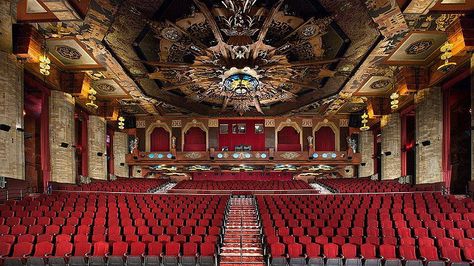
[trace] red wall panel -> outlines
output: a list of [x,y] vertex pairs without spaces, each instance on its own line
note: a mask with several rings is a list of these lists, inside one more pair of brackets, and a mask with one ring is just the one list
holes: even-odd
[[[232,120],[219,120],[219,125],[224,124],[228,124],[228,134],[219,134],[218,138],[219,144],[219,151],[226,145],[232,152],[236,145],[251,145],[253,151],[265,151],[265,131],[261,134],[255,134],[255,124],[260,124],[264,125],[264,120],[242,120],[234,119]],[[232,124],[238,124],[241,123],[246,123],[246,134],[232,134]]]

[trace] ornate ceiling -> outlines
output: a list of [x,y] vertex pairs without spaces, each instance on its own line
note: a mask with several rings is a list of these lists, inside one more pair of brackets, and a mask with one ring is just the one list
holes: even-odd
[[366,107],[368,98],[386,97],[393,91],[395,77],[402,67],[427,67],[439,55],[439,48],[447,39],[446,31],[469,6],[465,4],[449,4],[449,14],[443,14],[444,3],[437,0],[368,0],[358,1],[336,0],[157,0],[88,0],[66,11],[54,10],[40,0],[19,0],[19,18],[26,22],[35,21],[42,13],[46,22],[35,24],[47,40],[46,44],[54,64],[66,71],[87,71],[92,80],[91,85],[98,93],[98,100],[106,103],[113,102],[125,113],[171,115],[193,114],[210,116],[310,114],[327,115],[356,112]]

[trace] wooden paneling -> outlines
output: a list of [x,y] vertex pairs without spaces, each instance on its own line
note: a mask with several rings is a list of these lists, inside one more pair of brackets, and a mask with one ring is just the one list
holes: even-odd
[[266,148],[275,148],[275,128],[271,127],[265,127],[265,144]]

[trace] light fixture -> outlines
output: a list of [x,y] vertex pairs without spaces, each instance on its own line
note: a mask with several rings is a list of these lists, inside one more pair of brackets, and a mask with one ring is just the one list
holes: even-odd
[[391,109],[394,110],[398,109],[399,99],[398,101],[399,97],[399,94],[396,92],[395,92],[390,95],[391,103],[390,101],[391,107]]
[[366,131],[370,129],[371,128],[367,125],[368,121],[368,115],[364,110],[364,112],[361,116],[362,119],[361,122],[363,124],[360,128],[361,131]]
[[90,88],[88,95],[88,99],[90,100],[87,104],[86,102],[86,106],[96,109],[98,108],[98,106],[94,101],[96,100],[96,96],[94,96],[98,93],[92,88]]
[[125,128],[125,122],[124,124],[125,118],[121,116],[118,118],[118,127],[121,131],[122,130]]
[[50,74],[51,65],[50,67],[51,62],[47,55],[46,56],[46,51],[44,54],[39,57],[39,61],[40,73],[45,76],[51,75]]
[[442,72],[445,73],[449,72],[452,69],[457,65],[455,62],[449,62],[449,60],[452,56],[452,50],[454,46],[454,45],[448,42],[447,42],[441,46],[440,49],[441,53],[442,53],[440,57],[441,60],[444,60],[444,63],[437,68],[437,70]]

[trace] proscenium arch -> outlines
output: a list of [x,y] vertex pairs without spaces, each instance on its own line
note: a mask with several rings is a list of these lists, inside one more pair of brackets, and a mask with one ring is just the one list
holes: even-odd
[[201,129],[205,132],[206,136],[206,152],[209,148],[209,135],[208,130],[202,122],[191,121],[191,122],[186,123],[181,132],[181,151],[184,151],[184,141],[185,141],[184,137],[187,131],[192,128],[195,127],[197,127]]
[[315,134],[319,129],[323,127],[327,127],[331,128],[334,133],[335,137],[335,147],[336,151],[340,151],[340,130],[334,123],[329,121],[327,122],[321,121],[320,123],[319,121],[313,129],[312,134],[314,141],[313,139],[314,144],[315,144],[317,140]]
[[159,120],[154,122],[147,128],[146,133],[146,148],[145,146],[146,152],[150,152],[151,144],[151,135],[154,129],[160,127],[166,130],[169,134],[169,146],[171,149],[172,145],[172,140],[171,142],[172,136],[172,132],[170,127],[165,123]]
[[303,151],[303,135],[301,127],[296,122],[286,120],[288,121],[281,122],[275,130],[275,151],[278,151],[278,132],[282,130],[283,128],[288,126],[293,128],[298,132],[299,136],[300,147],[300,151]]

